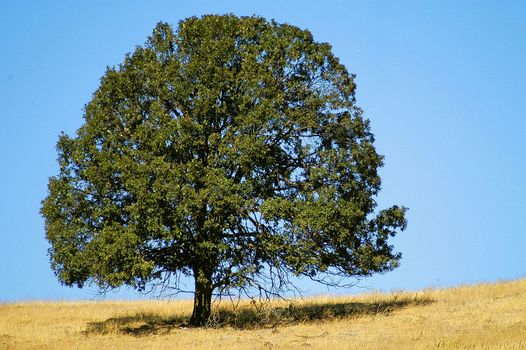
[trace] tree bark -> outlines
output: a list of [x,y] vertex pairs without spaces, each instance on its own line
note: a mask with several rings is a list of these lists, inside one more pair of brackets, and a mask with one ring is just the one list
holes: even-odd
[[209,319],[211,314],[211,308],[212,290],[213,292],[211,274],[201,268],[194,269],[195,288],[194,297],[194,303],[193,312],[190,321],[190,325],[195,326],[205,326]]

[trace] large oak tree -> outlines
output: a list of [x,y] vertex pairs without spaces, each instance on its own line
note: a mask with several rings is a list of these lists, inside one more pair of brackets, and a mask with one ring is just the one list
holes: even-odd
[[178,273],[195,278],[195,299],[191,325],[204,325],[210,316],[212,295],[239,289],[256,290],[279,294],[290,284],[288,276],[305,276],[330,284],[338,282],[330,277],[359,277],[387,271],[397,267],[400,257],[387,240],[405,227],[405,208],[397,206],[377,211],[375,199],[380,189],[379,169],[384,158],[376,152],[369,122],[355,104],[355,79],[332,53],[330,44],[316,42],[309,31],[257,17],[211,16],[182,20],[176,30],[164,23],[159,23],[145,44],[126,56],[122,64],[106,71],[97,90],[85,108],[84,123],[75,136],[61,135],[57,145],[61,172],[49,180],[49,193],[42,206],[52,267],[63,284],[81,286],[91,282],[105,289],[128,285],[140,290]]

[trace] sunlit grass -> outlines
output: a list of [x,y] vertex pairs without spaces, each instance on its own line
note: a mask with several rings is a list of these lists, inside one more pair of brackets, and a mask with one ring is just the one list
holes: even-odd
[[262,304],[245,301],[234,305],[224,301],[218,306],[209,327],[198,329],[186,327],[192,306],[191,301],[133,301],[41,302],[0,304],[0,349],[39,348],[62,349],[160,349],[173,348],[196,349],[280,349],[298,348],[323,349],[507,349],[526,349],[526,280],[515,281],[438,290],[430,289],[418,292],[403,292],[367,294],[346,297],[320,296],[290,302],[278,301]]

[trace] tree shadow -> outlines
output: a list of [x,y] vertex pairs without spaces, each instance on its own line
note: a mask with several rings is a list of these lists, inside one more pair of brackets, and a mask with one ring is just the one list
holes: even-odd
[[145,335],[164,334],[175,328],[186,327],[189,319],[189,317],[181,315],[176,315],[171,317],[167,317],[153,313],[137,313],[135,314],[110,318],[106,320],[97,322],[90,322],[87,328],[84,332],[85,335],[94,334],[107,334],[116,333],[140,336]]
[[[240,307],[222,306],[216,309],[206,327],[211,328],[231,327],[237,329],[272,328],[280,326],[302,323],[318,322],[333,319],[355,318],[365,316],[378,315],[387,316],[396,311],[411,306],[423,306],[436,301],[426,296],[402,297],[395,296],[394,298],[369,302],[325,303],[309,303],[305,305],[292,303],[287,307],[275,307],[268,303],[254,304]],[[102,321],[89,323],[84,334],[100,334],[117,333],[138,336],[142,336],[167,333],[174,329],[188,327],[189,315],[176,315],[168,317],[152,313],[138,313],[133,315],[116,317]]]
[[317,322],[332,319],[354,318],[358,317],[376,315],[382,315],[387,316],[393,312],[411,306],[423,306],[436,301],[426,296],[416,296],[412,297],[406,296],[396,296],[393,298],[368,302],[320,303],[297,304],[293,303],[289,304],[288,307],[273,307],[268,304],[255,305],[252,307],[243,307],[238,309],[226,308],[221,308],[212,316],[211,325],[215,327],[229,326],[235,328],[243,329],[263,327],[264,328],[270,328],[282,325],[289,325],[301,323]]

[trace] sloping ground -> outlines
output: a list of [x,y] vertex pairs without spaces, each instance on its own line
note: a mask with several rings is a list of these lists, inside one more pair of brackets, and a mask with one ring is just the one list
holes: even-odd
[[351,349],[526,349],[526,280],[513,281],[437,290],[426,290],[416,293],[367,294],[351,297],[317,297],[291,303],[253,304],[246,302],[236,306],[223,302],[213,324],[208,329],[195,329],[184,327],[191,310],[191,303],[187,301],[91,302],[47,302],[0,304],[0,349],[186,349]]

